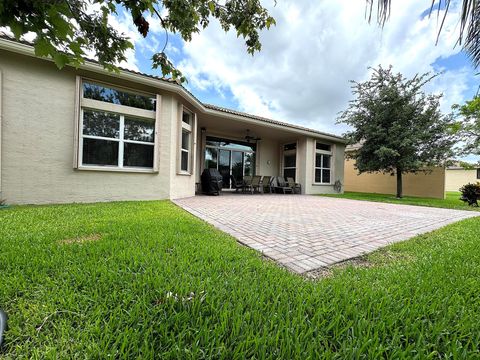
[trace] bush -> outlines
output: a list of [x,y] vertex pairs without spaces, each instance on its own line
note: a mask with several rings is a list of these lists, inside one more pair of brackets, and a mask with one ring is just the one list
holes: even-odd
[[477,206],[478,208],[478,201],[480,198],[480,183],[472,184],[473,183],[468,183],[460,188],[459,190],[462,194],[460,200],[466,202],[471,206]]

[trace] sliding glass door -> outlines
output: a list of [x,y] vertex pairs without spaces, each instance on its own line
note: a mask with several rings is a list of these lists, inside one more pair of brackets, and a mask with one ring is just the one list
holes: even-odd
[[255,144],[234,140],[224,139],[207,136],[207,139],[205,151],[205,167],[218,169],[223,178],[223,188],[231,188],[231,175],[235,178],[236,181],[241,181],[245,175],[254,175],[255,159],[255,152],[256,148]]
[[240,181],[243,179],[244,173],[243,169],[244,165],[244,153],[240,151],[231,151],[231,157],[232,161],[231,168],[231,173],[233,177],[234,177],[236,181]]
[[219,154],[218,169],[223,179],[223,187],[226,188],[230,188],[230,184],[231,164],[231,152],[228,150],[219,149]]
[[255,153],[244,152],[244,176],[252,176],[254,175],[255,159]]

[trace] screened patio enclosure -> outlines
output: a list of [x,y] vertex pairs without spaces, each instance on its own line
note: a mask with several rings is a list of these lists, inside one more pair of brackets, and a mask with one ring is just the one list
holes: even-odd
[[207,136],[205,146],[205,168],[213,168],[218,169],[223,179],[223,189],[231,188],[231,175],[238,181],[241,181],[245,175],[254,175],[255,169],[255,160],[256,144],[254,143],[215,137],[211,136]]

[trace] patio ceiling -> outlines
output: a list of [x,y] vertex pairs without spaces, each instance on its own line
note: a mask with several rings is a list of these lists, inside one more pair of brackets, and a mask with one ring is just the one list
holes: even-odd
[[250,135],[262,138],[263,139],[269,139],[281,141],[288,141],[297,138],[300,134],[268,124],[258,124],[258,121],[250,120],[240,121],[236,119],[230,119],[225,117],[206,115],[201,114],[198,119],[198,124],[199,128],[206,128],[207,132],[215,132],[235,135],[235,137],[242,138],[247,135],[247,129],[250,129]]
[[[298,129],[284,127],[280,125],[267,123],[252,119],[228,116],[218,116],[207,114],[198,114],[198,128],[205,128],[207,132],[214,132],[234,135],[239,138],[243,138],[247,133],[248,128],[250,131],[250,135],[262,138],[263,139],[269,139],[279,141],[289,141],[304,136],[313,136],[315,135]],[[322,135],[318,134],[318,138],[322,138]]]

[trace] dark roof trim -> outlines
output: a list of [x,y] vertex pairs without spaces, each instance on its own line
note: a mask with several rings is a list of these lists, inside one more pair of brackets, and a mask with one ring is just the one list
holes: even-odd
[[[136,83],[142,78],[144,84],[176,93],[195,105],[204,113],[219,116],[225,114],[229,114],[231,118],[239,120],[242,118],[245,120],[252,120],[261,122],[278,127],[287,128],[286,130],[293,130],[298,133],[309,136],[316,137],[321,137],[336,142],[346,143],[346,140],[340,136],[292,124],[258,116],[209,104],[204,104],[182,85],[172,80],[152,75],[123,68],[119,68],[121,73],[108,73],[109,76],[126,79]],[[35,57],[32,43],[25,41],[18,41],[4,34],[0,34],[0,49],[3,49],[25,55]],[[105,69],[96,61],[88,58],[80,68],[94,72],[105,74]]]

